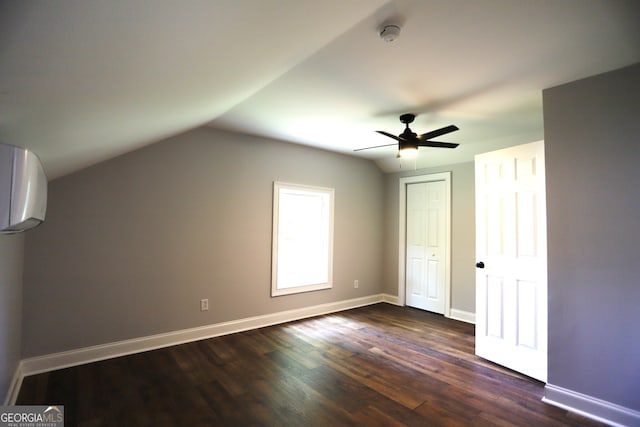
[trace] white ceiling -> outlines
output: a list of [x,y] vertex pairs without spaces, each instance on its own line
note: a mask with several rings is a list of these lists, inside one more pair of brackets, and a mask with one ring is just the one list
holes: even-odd
[[[195,127],[205,125],[280,139],[374,159],[384,171],[470,161],[476,153],[543,138],[542,89],[640,62],[640,3],[636,0],[393,0],[132,0],[100,1],[96,0],[0,1],[0,141],[32,149],[40,156],[51,179]],[[405,111],[419,114],[411,129],[420,134],[453,123],[462,130],[438,139],[461,144],[456,150],[421,148],[416,164],[400,164],[394,146],[354,153],[355,148],[394,143],[374,130],[398,134],[404,129],[397,116]],[[388,20],[403,26],[399,39],[390,44],[378,39],[378,28]]]

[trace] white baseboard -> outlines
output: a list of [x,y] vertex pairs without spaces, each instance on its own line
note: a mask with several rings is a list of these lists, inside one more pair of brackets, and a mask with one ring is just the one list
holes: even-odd
[[355,308],[386,301],[385,294],[378,294],[364,297],[291,310],[188,329],[100,345],[24,359],[20,363],[19,382],[26,376],[136,353],[209,338],[273,325],[306,318]]
[[542,401],[549,404],[580,414],[584,416],[613,426],[620,427],[640,426],[640,412],[609,402],[550,384],[545,384],[545,394]]
[[[451,308],[448,316],[445,316],[455,320],[462,321],[468,323],[475,324],[475,313]],[[391,304],[401,306],[403,305],[399,303],[399,297],[395,295],[385,294],[382,294],[382,301]]]
[[398,299],[398,296],[384,293],[380,295],[382,296],[382,301],[387,303],[400,306]]
[[475,324],[475,313],[471,312],[469,312],[452,308],[450,311],[450,318],[456,320],[465,322],[473,324]]

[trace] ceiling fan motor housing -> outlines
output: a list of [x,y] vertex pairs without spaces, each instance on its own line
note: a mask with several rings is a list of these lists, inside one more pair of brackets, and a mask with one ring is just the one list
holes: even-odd
[[403,139],[398,142],[398,147],[399,151],[402,151],[408,149],[413,149],[417,150],[418,146],[417,140],[415,139],[404,139],[405,135],[404,134],[400,135]]
[[417,134],[410,129],[407,123],[407,126],[403,132],[403,133],[399,135],[399,137],[404,139],[411,140],[417,138]]

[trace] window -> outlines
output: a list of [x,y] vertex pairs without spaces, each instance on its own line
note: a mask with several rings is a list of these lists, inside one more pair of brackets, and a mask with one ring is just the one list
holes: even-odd
[[330,189],[278,182],[274,182],[273,210],[272,296],[327,289],[332,288],[333,216],[334,189]]

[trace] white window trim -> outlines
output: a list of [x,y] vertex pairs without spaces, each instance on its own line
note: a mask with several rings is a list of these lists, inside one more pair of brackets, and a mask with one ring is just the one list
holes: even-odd
[[[314,291],[332,288],[333,259],[334,189],[321,187],[296,184],[275,181],[273,189],[273,221],[272,244],[272,270],[271,293],[272,297],[304,292]],[[281,191],[288,191],[292,193],[298,192],[302,193],[315,193],[324,197],[328,197],[329,208],[328,211],[328,233],[327,258],[327,280],[320,283],[306,283],[299,286],[279,287],[278,276],[278,265],[279,259],[278,242],[279,238],[280,200]]]

